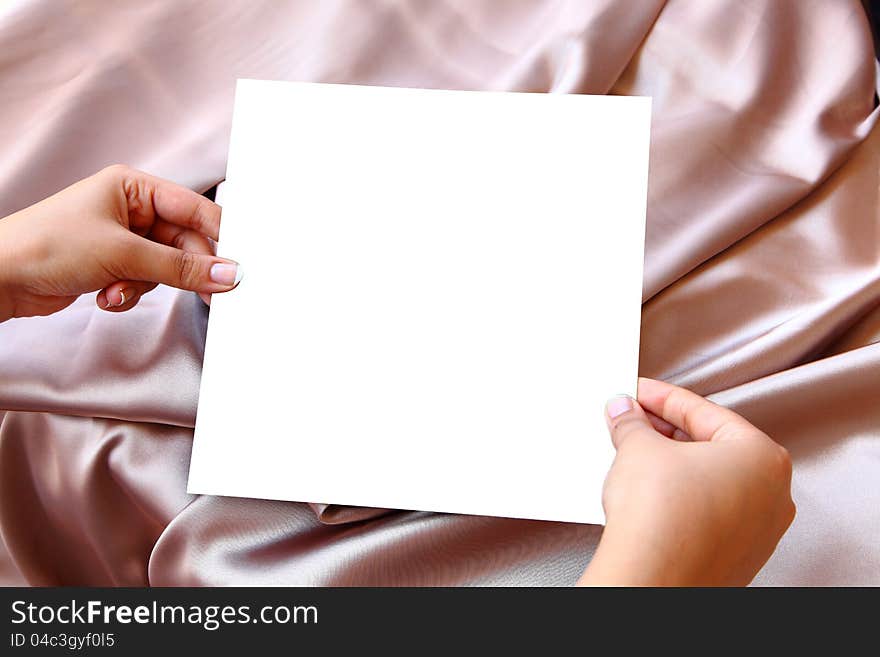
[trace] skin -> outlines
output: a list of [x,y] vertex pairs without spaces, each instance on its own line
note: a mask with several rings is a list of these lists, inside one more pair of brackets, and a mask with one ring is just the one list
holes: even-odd
[[617,399],[609,402],[606,416],[617,453],[604,485],[603,500],[607,524],[593,559],[578,584],[582,585],[742,586],[748,584],[767,561],[796,514],[791,495],[791,460],[786,450],[734,412],[670,384],[643,378],[639,380],[638,401]]
[[[791,462],[787,451],[735,413],[674,385],[640,378],[637,401],[620,397],[609,401],[606,416],[617,455],[605,481],[603,502],[608,522],[594,557],[578,585],[747,585],[766,561],[795,516],[791,494]],[[67,307],[81,294],[95,293],[97,306],[106,312],[126,312],[159,283],[196,292],[208,303],[211,294],[229,291],[237,285],[237,263],[213,255],[220,224],[220,207],[188,189],[117,164],[0,221],[0,320],[55,313]]]
[[[97,291],[96,304],[108,312],[126,312],[159,283],[197,292],[207,303],[211,294],[234,289],[234,261],[216,257],[212,240],[218,240],[220,207],[193,191],[121,165],[114,165],[0,221],[0,322],[9,318],[51,314],[69,306],[81,294]],[[214,264],[225,264],[226,282],[212,281],[210,273]]]

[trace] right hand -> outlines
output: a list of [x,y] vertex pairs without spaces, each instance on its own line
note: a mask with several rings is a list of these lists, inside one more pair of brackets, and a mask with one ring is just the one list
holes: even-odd
[[624,396],[610,400],[606,415],[617,455],[605,483],[603,498],[607,524],[595,555],[578,584],[585,585],[747,585],[771,555],[796,514],[791,495],[791,461],[786,450],[734,412],[710,402],[682,388],[649,379],[639,379],[638,402]]

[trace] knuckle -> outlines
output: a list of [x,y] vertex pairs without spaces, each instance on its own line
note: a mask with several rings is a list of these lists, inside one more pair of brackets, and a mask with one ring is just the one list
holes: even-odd
[[744,429],[743,424],[730,416],[720,422],[712,435],[712,440],[723,440],[737,438],[751,432]]
[[194,204],[192,211],[188,219],[189,226],[194,230],[200,233],[205,233],[208,229],[209,220],[208,222],[207,203],[211,202],[206,199],[202,202],[201,200]]
[[608,477],[603,485],[602,496],[602,502],[604,507],[607,511],[620,505],[623,495],[626,491],[621,485],[615,477]]
[[793,522],[795,518],[797,513],[797,509],[796,505],[793,500],[789,499],[786,508],[785,518],[787,522],[787,525],[789,525]]
[[100,175],[104,175],[116,179],[123,179],[131,173],[132,169],[127,165],[119,163],[115,163],[106,167],[99,172]]
[[679,419],[681,424],[681,428],[689,433],[692,432],[694,409],[690,403],[687,394],[682,390],[677,388],[671,391],[664,404],[663,413],[663,417],[675,417]]
[[792,461],[787,449],[777,443],[763,433],[755,433],[744,444],[749,450],[756,465],[768,479],[776,481],[785,481],[790,480],[792,469]]
[[174,268],[178,278],[185,285],[192,285],[197,281],[198,267],[198,262],[196,258],[192,253],[185,251],[177,251],[174,257]]
[[612,431],[618,439],[622,439],[640,431],[644,429],[644,422],[638,417],[628,413],[627,416],[619,419],[613,426]]
[[772,462],[775,473],[781,478],[790,478],[792,473],[792,459],[787,449],[777,443],[773,443]]
[[613,430],[619,433],[623,433],[631,430],[633,423],[633,419],[629,413],[626,416],[616,419],[613,424]]
[[[674,415],[673,411],[674,405],[678,403],[679,398],[677,389],[672,389],[662,402],[661,414],[664,418],[673,416]],[[684,409],[680,406],[674,410],[681,411]]]
[[113,164],[103,169],[98,175],[105,176],[114,184],[119,186],[122,190],[130,212],[138,212],[152,206],[152,191],[141,172],[125,164]]

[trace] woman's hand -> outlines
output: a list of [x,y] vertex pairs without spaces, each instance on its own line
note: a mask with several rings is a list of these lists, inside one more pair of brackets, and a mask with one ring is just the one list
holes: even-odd
[[217,240],[220,220],[220,207],[189,189],[117,164],[75,184],[49,198],[0,221],[0,322],[8,318],[52,314],[70,305],[80,294],[97,291],[97,306],[112,313],[130,310],[142,296],[160,283],[199,293],[207,303],[210,294],[231,290],[239,282],[241,270],[235,262],[214,256],[213,240]]
[[791,463],[787,451],[734,412],[710,402],[687,390],[649,379],[639,379],[638,404],[626,396],[612,399],[607,406],[607,418],[617,455],[605,483],[603,499],[607,524],[594,558],[580,580],[580,585],[747,585],[770,556],[796,514],[790,493]]

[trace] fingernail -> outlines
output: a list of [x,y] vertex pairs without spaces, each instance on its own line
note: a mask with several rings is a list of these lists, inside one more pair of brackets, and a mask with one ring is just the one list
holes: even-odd
[[626,395],[619,395],[609,400],[606,405],[606,411],[610,419],[613,419],[633,409],[633,403],[631,398]]
[[107,297],[107,307],[119,307],[123,305],[134,297],[135,291],[129,287],[116,292],[117,299],[115,301],[108,292]]
[[236,285],[241,281],[242,275],[242,269],[240,265],[228,263],[215,263],[210,270],[210,277],[213,282],[221,285],[232,286]]

